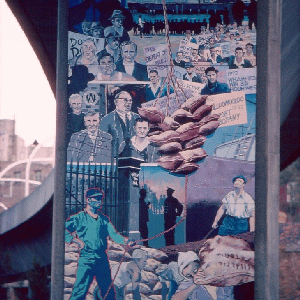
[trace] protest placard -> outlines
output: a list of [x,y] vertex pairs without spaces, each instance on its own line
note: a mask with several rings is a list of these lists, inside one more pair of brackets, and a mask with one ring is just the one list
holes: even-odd
[[193,94],[194,96],[199,95],[200,95],[202,89],[204,88],[205,84],[201,83],[193,82],[185,80],[178,80],[179,86],[184,90],[190,90]]
[[255,33],[250,33],[251,41],[252,44],[255,45],[256,45],[256,33],[254,32]]
[[200,34],[193,37],[196,39],[198,45],[204,45],[208,43],[209,38],[210,38],[214,35],[210,34]]
[[234,125],[247,124],[247,112],[246,107],[245,92],[231,92],[233,93],[228,93],[209,96],[206,101],[206,104],[213,105],[212,114],[220,114],[220,127],[230,126]]
[[235,50],[238,46],[238,43],[236,41],[232,41],[231,43],[230,41],[230,55],[235,55]]
[[[193,47],[192,43],[189,42],[185,40],[181,40],[179,46],[178,52],[183,52],[183,56],[184,60],[189,61],[190,61],[192,54],[192,45]],[[195,44],[194,45],[195,47]]]
[[224,58],[225,57],[229,57],[231,55],[230,48],[230,42],[222,42],[224,43],[219,43],[215,44],[215,47],[220,47],[222,51],[223,52],[219,54]]
[[227,83],[227,71],[229,68],[230,67],[226,64],[214,64],[215,69],[218,70],[217,78],[218,82],[225,83]]
[[69,31],[68,40],[68,58],[69,60],[77,56],[81,53],[81,46],[83,42],[87,39],[90,39],[94,41],[97,48],[96,53],[97,53],[104,49],[104,43],[105,39],[103,38],[97,38],[84,35],[85,34],[76,33]]
[[155,107],[165,114],[167,116],[169,116],[177,110],[180,106],[183,103],[189,98],[193,96],[193,95],[192,91],[187,89],[188,90],[178,90],[176,91],[178,92],[170,94],[167,98],[167,96],[159,98],[149,101],[146,103],[141,104],[142,107]]
[[244,51],[245,49],[245,47],[248,42],[249,41],[242,40],[244,41],[237,41],[236,46],[237,47],[241,47]]
[[168,49],[166,44],[158,44],[152,46],[144,47],[145,60],[146,62],[148,73],[152,70],[157,70],[158,73],[160,77],[166,77],[169,65],[170,65],[170,59]]
[[186,74],[186,69],[178,66],[174,66],[173,71],[174,69],[174,76],[179,79],[182,79],[184,74]]
[[207,68],[213,64],[210,62],[194,62],[195,70],[196,73],[202,75],[200,76],[204,76],[205,74],[205,72],[206,68]]
[[242,69],[231,69],[227,70],[227,82],[232,92],[237,91],[244,91],[246,95],[247,94],[255,94],[256,92],[256,68],[246,68]]

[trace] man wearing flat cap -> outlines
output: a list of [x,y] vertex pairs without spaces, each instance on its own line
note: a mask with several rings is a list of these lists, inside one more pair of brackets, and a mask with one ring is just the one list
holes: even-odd
[[[167,192],[167,197],[164,203],[164,225],[165,231],[169,229],[175,225],[176,223],[176,217],[181,215],[181,214],[183,210],[183,205],[179,202],[177,198],[173,197],[174,189],[168,187]],[[171,245],[175,245],[175,229],[172,230],[164,234],[166,245],[167,246]]]
[[124,244],[128,243],[128,239],[117,233],[113,225],[110,221],[108,217],[101,213],[101,208],[104,195],[103,191],[98,188],[91,188],[86,191],[86,205],[85,210],[71,216],[65,223],[65,242],[69,244],[72,243],[77,244],[80,251],[76,276],[76,280],[71,295],[70,300],[85,300],[87,294],[94,277],[95,277],[100,290],[101,297],[105,296],[109,288],[110,289],[106,297],[107,300],[115,300],[115,290],[111,286],[111,274],[110,267],[107,255],[107,239],[110,238],[115,242],[119,244]]
[[249,194],[244,191],[244,187],[247,181],[243,175],[238,175],[232,179],[234,190],[230,192],[223,198],[221,206],[217,212],[215,219],[212,225],[212,228],[218,228],[218,223],[225,213],[225,216],[219,228],[218,234],[222,236],[233,235],[244,233],[249,231],[251,232],[255,230],[255,204],[253,198]]
[[194,68],[194,64],[192,62],[189,62],[185,63],[185,68],[187,73],[183,75],[183,80],[194,82],[202,83],[202,80],[200,75],[195,73]]
[[110,34],[111,34],[120,38],[119,39],[120,44],[125,41],[129,41],[131,39],[130,38],[127,32],[124,28],[123,26],[123,22],[125,18],[122,11],[120,10],[114,10],[110,18],[109,19],[113,25],[106,28],[105,28],[104,32],[104,36],[106,37]]

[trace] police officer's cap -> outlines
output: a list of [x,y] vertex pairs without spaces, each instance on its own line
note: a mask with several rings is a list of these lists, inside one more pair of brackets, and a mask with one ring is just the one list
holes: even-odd
[[169,187],[167,188],[167,192],[174,192],[175,190]]
[[98,200],[101,200],[103,196],[103,191],[101,189],[97,188],[93,188],[89,189],[86,193],[86,198],[94,198]]

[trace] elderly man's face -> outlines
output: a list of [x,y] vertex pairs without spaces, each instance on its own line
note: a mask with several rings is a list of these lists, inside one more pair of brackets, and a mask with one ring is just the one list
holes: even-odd
[[215,71],[208,71],[206,76],[207,76],[209,82],[211,83],[215,83],[217,80],[217,75]]
[[190,262],[183,270],[182,273],[185,277],[189,279],[193,279],[197,273],[197,272],[200,267],[200,266],[199,262],[195,261]]
[[135,49],[134,45],[124,45],[126,46],[122,46],[122,55],[124,62],[129,63],[133,63],[137,54],[136,50]]
[[235,52],[235,56],[238,58],[242,58],[243,56],[243,51],[241,50],[236,50]]
[[100,73],[104,74],[105,75],[112,75],[114,73],[115,69],[115,65],[113,60],[112,57],[108,56],[106,56],[101,59],[100,59],[99,63],[99,67]]
[[82,101],[81,97],[76,97],[78,98],[74,98],[70,99],[69,104],[70,102],[70,106],[73,112],[73,114],[79,115],[81,112],[82,105]]
[[97,114],[85,116],[84,118],[84,122],[85,126],[90,133],[95,133],[99,126],[100,122],[100,118],[98,113],[95,113]]
[[107,43],[110,49],[111,48],[113,50],[117,50],[119,47],[119,42],[117,38],[115,37],[109,37],[107,41]]
[[132,99],[131,95],[127,92],[121,92],[118,97],[118,98],[115,99],[116,110],[117,110],[124,113],[129,112],[131,111],[132,103]]
[[91,41],[85,41],[84,43],[83,41],[82,48],[83,56],[87,59],[92,60],[94,58],[96,50],[95,44]]
[[115,18],[111,20],[111,21],[113,25],[114,26],[118,28],[122,27],[123,23],[123,18]]
[[137,136],[141,138],[145,138],[147,135],[149,131],[149,125],[147,121],[142,121],[144,122],[137,122],[134,128]]

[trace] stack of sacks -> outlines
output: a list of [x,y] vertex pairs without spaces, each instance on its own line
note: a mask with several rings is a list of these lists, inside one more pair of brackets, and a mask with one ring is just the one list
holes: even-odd
[[[124,247],[109,240],[108,243],[108,249],[107,254],[109,259],[109,263],[111,268],[115,265],[120,263],[121,259],[124,262],[131,261],[131,254],[135,248],[140,248],[147,252],[148,256],[147,263],[144,269],[141,273],[140,293],[143,300],[161,300],[162,298],[161,294],[162,286],[157,275],[155,273],[156,269],[161,265],[163,260],[167,258],[167,255],[162,251],[152,248],[148,248],[138,245],[132,248],[127,253],[124,248]],[[69,300],[76,278],[77,266],[80,253],[78,249],[78,245],[73,243],[69,244],[65,243],[65,265],[64,286],[65,284],[64,293],[64,300]],[[94,290],[97,284],[95,279],[89,289],[86,300],[94,300],[93,296]],[[132,299],[132,286],[130,283],[126,288],[126,299]]]
[[180,108],[174,112],[171,116],[165,117],[163,113],[154,107],[138,109],[140,116],[148,120],[151,128],[149,140],[154,144],[159,147],[158,152],[162,155],[156,162],[162,167],[173,173],[186,175],[191,173],[200,167],[196,164],[208,155],[201,147],[206,140],[206,136],[213,133],[217,129],[220,124],[219,119],[219,115],[211,114],[212,109],[212,105],[206,105],[207,96],[198,96],[192,97],[182,104]]

